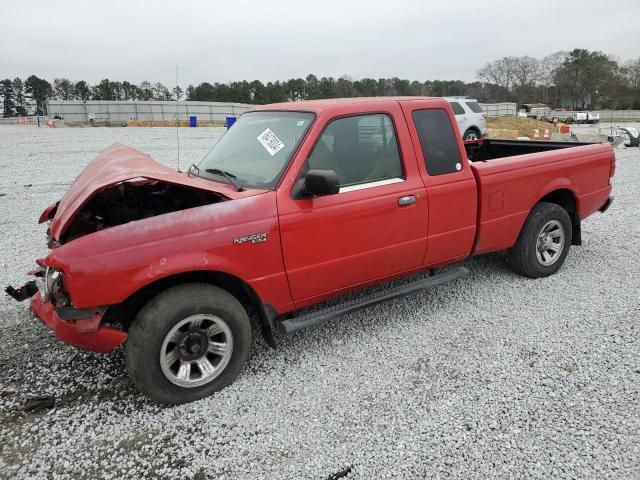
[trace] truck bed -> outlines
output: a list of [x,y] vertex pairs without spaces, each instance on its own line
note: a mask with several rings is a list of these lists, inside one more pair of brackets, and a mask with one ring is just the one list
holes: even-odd
[[484,139],[479,141],[465,142],[465,147],[468,157],[471,162],[487,161],[507,157],[511,157],[533,153],[545,152],[582,146],[589,145],[592,143],[575,142],[541,141],[519,140]]
[[[478,187],[478,203],[477,240],[474,253],[482,253],[509,248],[515,244],[518,234],[532,207],[549,193],[561,190],[574,205],[576,220],[584,218],[602,208],[612,191],[609,181],[615,155],[610,144],[581,144],[557,142],[519,142],[518,141],[487,141],[487,153],[495,158],[474,161],[471,165]],[[495,156],[508,151],[521,153],[510,156]]]

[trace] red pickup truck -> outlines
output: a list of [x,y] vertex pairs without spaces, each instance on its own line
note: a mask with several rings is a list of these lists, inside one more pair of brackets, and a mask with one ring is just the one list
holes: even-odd
[[554,274],[562,265],[571,245],[581,244],[581,220],[609,207],[616,158],[610,145],[486,140],[463,144],[449,103],[438,98],[384,97],[301,102],[260,106],[241,116],[200,163],[181,174],[122,144],[113,145],[85,168],[61,200],[44,210],[39,222],[48,222],[50,255],[36,262],[35,279],[19,289],[7,286],[7,292],[19,301],[30,298],[32,311],[64,342],[93,351],[108,352],[125,343],[128,374],[140,390],[159,403],[176,404],[204,397],[233,382],[248,358],[253,328],[260,328],[268,344],[274,345],[274,329],[291,332],[312,326],[360,308],[459,278],[468,272],[462,265],[381,290],[342,301],[333,298],[360,288],[435,267],[464,261],[473,255],[505,250],[512,268],[531,279]]

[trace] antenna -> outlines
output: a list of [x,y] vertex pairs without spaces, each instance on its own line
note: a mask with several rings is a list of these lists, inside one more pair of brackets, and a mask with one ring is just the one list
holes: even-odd
[[179,99],[179,92],[178,85],[179,87],[178,78],[178,65],[176,65],[176,87],[175,91],[176,97],[176,131],[177,153],[177,171],[181,173],[180,166],[180,151],[179,130],[179,103],[178,105]]

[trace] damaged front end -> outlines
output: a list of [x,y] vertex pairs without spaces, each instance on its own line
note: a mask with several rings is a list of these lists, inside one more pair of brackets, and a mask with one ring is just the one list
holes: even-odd
[[[78,249],[74,249],[73,240],[110,228],[131,223],[131,228],[135,230],[137,221],[225,201],[227,197],[212,190],[209,181],[193,179],[159,164],[140,152],[120,144],[115,144],[90,163],[71,186],[62,199],[48,207],[39,218],[40,223],[48,222],[47,234],[49,247],[54,251],[45,259],[36,260],[38,267],[28,273],[36,277],[19,288],[7,286],[5,292],[17,301],[31,300],[31,311],[64,342],[90,351],[109,352],[127,340],[127,332],[102,324],[109,305],[101,305],[85,308],[77,308],[101,302],[86,302],[83,297],[80,303],[74,304],[74,291],[86,287],[91,280],[83,272],[77,273],[76,259],[83,256]],[[95,285],[96,289],[108,287]],[[94,248],[101,249],[99,242]]]
[[[102,326],[101,321],[108,307],[97,307],[89,309],[76,309],[71,302],[65,286],[64,276],[62,272],[52,267],[39,267],[28,273],[37,277],[17,289],[11,286],[6,287],[5,292],[19,302],[31,298],[31,311],[61,340],[65,343],[87,350],[104,353],[109,352],[126,341],[127,333],[113,328]],[[46,260],[38,260],[39,264]]]
[[59,239],[57,244],[64,244],[77,238],[99,231],[127,223],[173,212],[199,207],[221,201],[220,195],[206,191],[143,178],[139,178],[121,182],[106,188],[96,193],[76,215]]

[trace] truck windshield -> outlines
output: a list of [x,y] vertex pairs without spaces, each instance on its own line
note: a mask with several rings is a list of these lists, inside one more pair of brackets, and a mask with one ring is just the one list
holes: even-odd
[[[254,112],[243,114],[201,161],[197,166],[199,171],[224,172],[233,177],[236,183],[243,187],[263,189],[274,189],[293,154],[315,118],[313,113],[303,112],[266,111],[264,112]],[[220,176],[220,181],[228,183],[224,176]],[[212,178],[209,174],[204,178]]]

